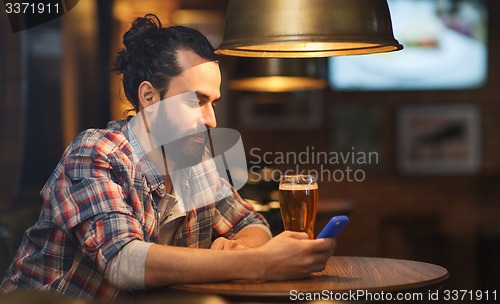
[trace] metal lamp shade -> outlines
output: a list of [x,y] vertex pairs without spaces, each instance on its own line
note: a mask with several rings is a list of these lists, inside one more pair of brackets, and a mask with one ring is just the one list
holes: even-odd
[[324,58],[291,59],[269,58],[239,58],[236,67],[235,75],[228,81],[228,87],[233,90],[263,92],[288,92],[302,90],[322,89],[327,87],[326,72],[327,63]]
[[298,57],[302,58],[368,54],[395,51],[404,48],[394,37],[389,9],[386,0],[230,0],[226,13],[224,40],[217,51],[217,54],[246,57],[272,57],[285,58]]

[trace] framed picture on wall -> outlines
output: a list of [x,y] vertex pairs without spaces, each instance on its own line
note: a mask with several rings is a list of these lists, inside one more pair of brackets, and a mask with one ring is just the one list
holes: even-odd
[[480,113],[477,107],[473,105],[466,104],[460,105],[412,106],[405,106],[399,110],[397,120],[397,145],[398,165],[402,174],[471,174],[479,171],[480,163],[481,144],[480,137]]

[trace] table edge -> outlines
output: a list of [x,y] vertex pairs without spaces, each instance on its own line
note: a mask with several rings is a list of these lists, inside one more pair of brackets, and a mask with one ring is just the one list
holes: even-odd
[[[353,292],[351,291],[363,290],[374,293],[375,292],[395,293],[402,292],[416,292],[420,290],[436,290],[440,288],[444,282],[448,279],[450,275],[448,270],[442,266],[431,263],[419,261],[404,259],[378,257],[356,256],[332,256],[332,258],[366,258],[388,260],[407,261],[431,265],[439,267],[445,271],[444,275],[435,279],[411,284],[397,285],[389,287],[359,288],[340,290],[335,290],[334,293]],[[267,298],[282,298],[286,296],[290,296],[290,291],[286,292],[266,291],[262,292],[248,291],[218,290],[215,290],[211,288],[205,288],[195,287],[198,285],[209,284],[228,283],[230,282],[216,282],[212,283],[206,283],[198,284],[194,283],[190,284],[177,284],[171,285],[168,287],[174,290],[193,292],[198,292],[211,293],[223,296],[236,297]],[[306,291],[309,293],[317,293],[327,289],[321,289],[323,290],[311,291]],[[404,289],[399,287],[404,286]]]

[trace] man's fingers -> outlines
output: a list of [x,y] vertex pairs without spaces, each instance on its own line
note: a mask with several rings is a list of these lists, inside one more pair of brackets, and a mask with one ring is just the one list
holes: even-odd
[[329,254],[333,254],[333,252],[336,246],[336,239],[332,238],[320,238],[322,239],[318,239],[314,240],[315,244],[314,249],[315,252],[318,252],[327,251],[331,253]]
[[327,252],[321,252],[313,255],[313,261],[311,266],[310,267],[311,271],[314,272],[322,271],[325,267],[328,260],[331,256],[331,255],[329,251],[325,251]]
[[237,242],[233,240],[228,240],[230,241],[226,242],[225,247],[224,249],[228,249],[231,250],[236,249],[238,247],[238,243]]
[[285,230],[284,234],[292,238],[301,240],[302,239],[309,239],[308,234],[304,232],[286,231]]
[[212,244],[211,249],[216,250],[229,250],[244,249],[247,248],[234,240],[230,240],[223,237],[218,237]]
[[216,250],[223,250],[225,245],[225,242],[228,240],[222,237],[218,237],[220,238],[215,239],[211,246],[211,249]]

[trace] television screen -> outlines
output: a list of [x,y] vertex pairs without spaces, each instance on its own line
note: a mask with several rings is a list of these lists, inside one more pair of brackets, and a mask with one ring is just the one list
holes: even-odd
[[479,87],[485,82],[487,75],[487,13],[485,0],[388,0],[395,38],[405,46],[403,50],[395,52],[369,55],[334,57],[329,58],[329,81],[332,88],[339,90],[371,90],[466,89]]

